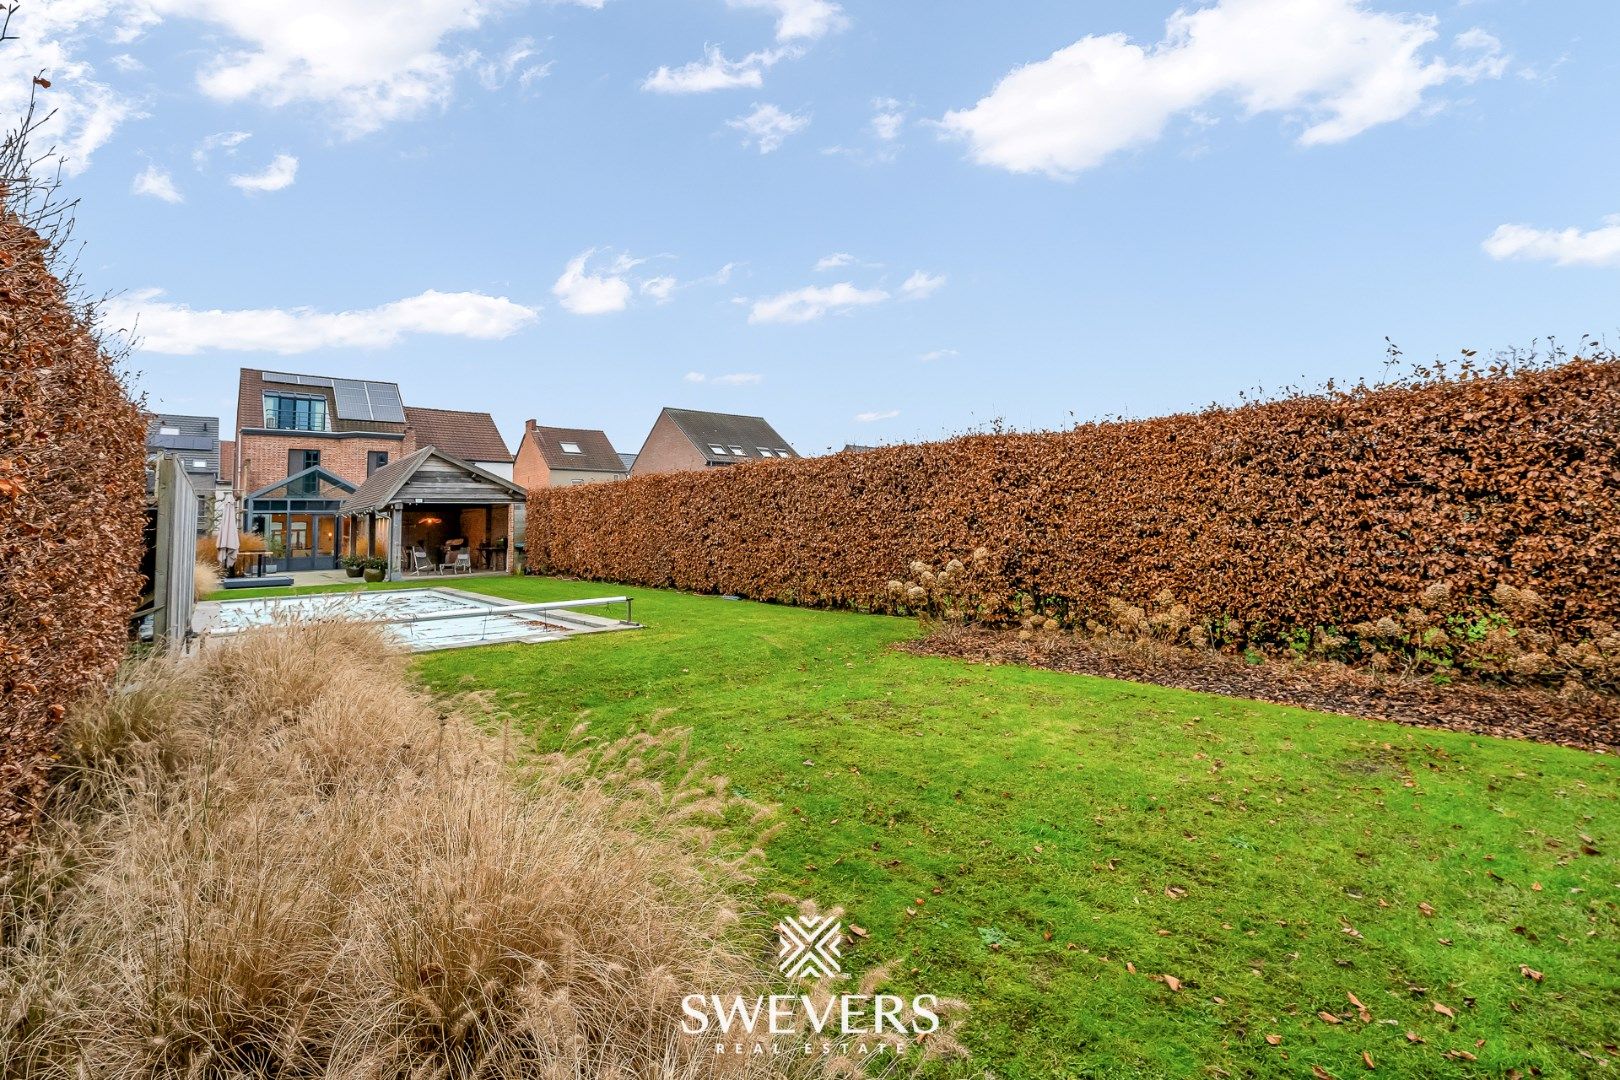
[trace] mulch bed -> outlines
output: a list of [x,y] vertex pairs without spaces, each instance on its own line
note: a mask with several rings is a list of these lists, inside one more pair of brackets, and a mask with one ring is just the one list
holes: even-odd
[[1022,641],[1014,630],[952,629],[897,646],[908,652],[993,664],[1013,664],[1257,700],[1413,726],[1530,740],[1600,752],[1620,752],[1620,699],[1585,691],[1565,695],[1462,683],[1444,685],[1351,669],[1337,664],[1276,661],[1254,664],[1218,653],[1082,638],[1066,634],[1040,634]]

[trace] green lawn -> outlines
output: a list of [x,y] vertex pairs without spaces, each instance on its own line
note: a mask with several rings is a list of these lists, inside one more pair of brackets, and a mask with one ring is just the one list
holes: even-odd
[[780,806],[789,825],[770,845],[761,896],[779,889],[841,906],[871,935],[848,952],[851,970],[898,959],[897,992],[955,995],[973,1006],[962,1036],[975,1055],[946,1074],[1006,1077],[1257,1075],[1310,1076],[1314,1064],[1341,1078],[1366,1072],[1365,1051],[1382,1076],[1587,1075],[1620,1053],[1620,777],[1614,759],[1560,748],[1412,729],[1245,701],[1016,668],[986,668],[901,654],[888,646],[917,632],[907,621],[572,582],[512,578],[463,581],[459,587],[533,601],[627,592],[647,630],[538,646],[503,646],[425,655],[417,668],[434,691],[493,690],[541,748],[556,748],[582,717],[606,739],[649,723],[690,728],[695,746],[748,795]]

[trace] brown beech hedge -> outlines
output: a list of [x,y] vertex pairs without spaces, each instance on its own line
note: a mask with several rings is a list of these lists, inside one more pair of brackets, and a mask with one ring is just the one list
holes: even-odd
[[8,212],[0,217],[0,857],[20,838],[40,801],[54,752],[57,729],[72,700],[111,674],[126,649],[127,627],[138,596],[144,508],[144,423],[104,352],[49,267],[48,245]]
[[894,611],[904,602],[886,587],[916,559],[937,565],[984,547],[989,556],[972,563],[975,611],[994,621],[1040,612],[1072,626],[1105,611],[1110,600],[1142,603],[1166,591],[1199,615],[1222,620],[1227,640],[1282,641],[1292,631],[1377,619],[1409,604],[1424,588],[1443,581],[1458,611],[1489,611],[1495,587],[1534,588],[1550,605],[1548,622],[1571,640],[1603,636],[1620,618],[1620,362],[1607,355],[1518,372],[1478,371],[1394,387],[1339,391],[1151,420],[1095,423],[1057,434],[973,435],[940,442],[530,492],[526,545],[530,570],[812,606]]

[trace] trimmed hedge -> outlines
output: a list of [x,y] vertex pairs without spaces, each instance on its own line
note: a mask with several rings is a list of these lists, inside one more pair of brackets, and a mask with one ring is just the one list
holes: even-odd
[[47,243],[10,213],[0,216],[0,857],[21,838],[40,803],[64,710],[74,699],[110,675],[126,649],[128,626],[139,593],[144,501],[144,422],[89,328],[49,268]]
[[1532,588],[1547,600],[1549,624],[1570,641],[1601,637],[1620,622],[1620,361],[1605,356],[1520,372],[1473,371],[1427,383],[1342,391],[1149,420],[1089,424],[1064,433],[975,436],[790,462],[769,462],[530,492],[526,544],[530,570],[812,606],[895,611],[904,599],[888,587],[916,559],[936,565],[984,547],[989,557],[973,562],[973,590],[979,614],[1006,622],[1038,612],[1071,626],[1105,614],[1111,601],[1141,603],[1167,592],[1201,616],[1223,618],[1231,639],[1281,642],[1290,631],[1377,619],[1411,603],[1426,586],[1444,581],[1458,611],[1491,611],[1496,587]]

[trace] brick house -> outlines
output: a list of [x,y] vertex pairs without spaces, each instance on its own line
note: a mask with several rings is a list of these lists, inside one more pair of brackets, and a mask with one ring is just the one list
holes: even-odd
[[540,426],[531,418],[526,423],[519,445],[512,478],[525,490],[601,482],[623,479],[629,474],[622,457],[613,447],[603,431],[588,429],[574,429]]
[[284,570],[330,568],[348,547],[339,508],[370,476],[442,438],[455,445],[441,449],[458,459],[470,453],[481,468],[511,469],[511,459],[489,414],[405,407],[398,385],[392,382],[240,369],[233,482],[241,496],[242,528],[262,534]]
[[770,424],[761,417],[669,408],[664,408],[635,459],[631,476],[729,466],[751,460],[800,457]]

